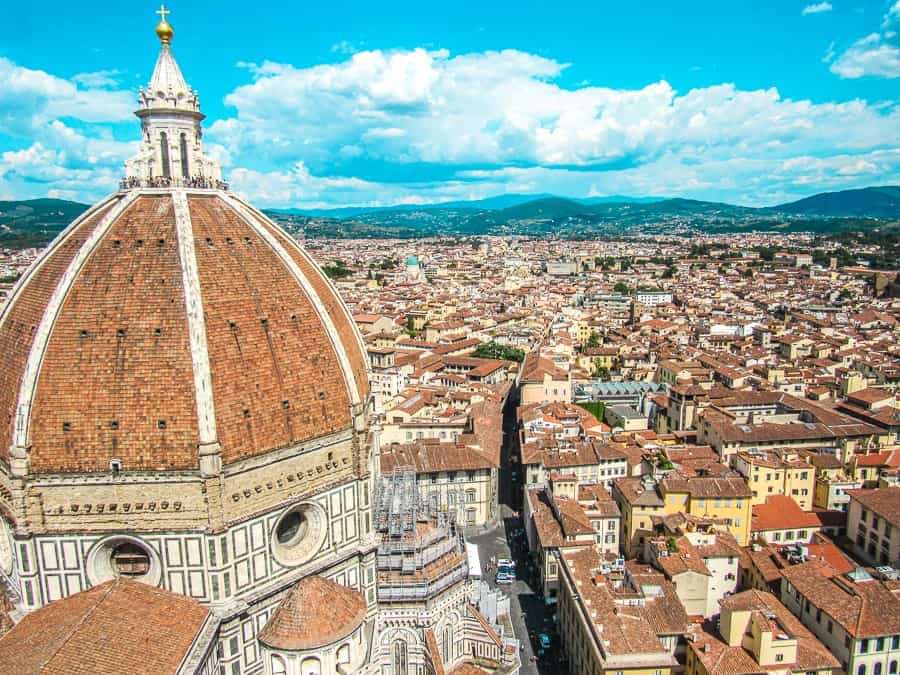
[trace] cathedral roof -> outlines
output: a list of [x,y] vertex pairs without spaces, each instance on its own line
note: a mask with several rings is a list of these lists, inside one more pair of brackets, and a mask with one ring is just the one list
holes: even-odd
[[298,582],[289,592],[259,635],[259,640],[271,648],[285,650],[306,650],[319,648],[348,636],[361,625],[366,613],[366,602],[364,597],[357,591],[319,576],[309,576]]
[[0,639],[0,671],[8,675],[33,675],[39,673],[58,673],[102,675],[125,673],[176,673],[208,618],[209,611],[191,598],[131,580],[117,579],[54,602],[27,615]]
[[108,471],[112,459],[120,460],[122,470],[196,469],[199,449],[219,443],[225,464],[352,427],[352,407],[365,399],[367,391],[365,352],[349,313],[321,270],[295,241],[261,213],[224,190],[132,189],[100,202],[66,230],[25,274],[0,315],[0,350],[5,355],[0,380],[0,458],[10,461],[10,444],[27,458],[31,473]]

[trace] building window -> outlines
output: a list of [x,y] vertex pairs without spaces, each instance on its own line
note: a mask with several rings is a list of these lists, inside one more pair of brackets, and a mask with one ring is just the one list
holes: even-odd
[[396,640],[393,645],[392,654],[392,671],[397,675],[409,675],[408,670],[408,652],[406,642],[402,640]]
[[188,151],[186,134],[182,133],[180,137],[180,146],[182,170],[182,175],[184,178],[188,178],[190,174],[189,172]]
[[885,647],[885,639],[883,638],[878,638],[876,642],[876,651],[879,652],[883,651]]
[[869,649],[869,640],[867,639],[862,639],[860,645],[860,654],[864,654],[868,653]]
[[897,661],[893,659],[890,663],[889,668],[889,675],[897,675]]
[[171,176],[171,171],[169,155],[169,147],[168,138],[166,132],[161,132],[160,137],[162,170],[163,176],[167,178]]
[[301,671],[302,675],[321,675],[321,665],[320,660],[316,657],[305,657],[301,664]]
[[134,578],[137,577],[142,577],[148,573],[150,569],[150,560],[149,553],[142,547],[136,544],[129,542],[125,542],[116,547],[111,554],[111,560],[113,568],[117,576]]
[[782,653],[776,653],[775,658],[775,662],[780,662],[784,661],[784,654]]

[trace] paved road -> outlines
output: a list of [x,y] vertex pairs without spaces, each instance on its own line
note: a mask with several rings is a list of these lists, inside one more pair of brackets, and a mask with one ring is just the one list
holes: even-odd
[[[538,587],[528,573],[530,562],[520,517],[514,517],[514,512],[520,512],[522,502],[521,469],[513,465],[510,459],[512,453],[518,454],[515,412],[517,400],[509,400],[504,416],[504,440],[501,453],[500,488],[499,496],[501,504],[499,521],[492,529],[477,531],[467,535],[467,541],[478,544],[480,557],[483,565],[492,559],[511,558],[517,561],[518,579],[512,584],[499,585],[503,592],[510,597],[510,610],[514,631],[524,648],[521,655],[523,675],[557,675],[566,672],[565,664],[560,662],[559,641],[552,618],[554,608],[546,606],[540,594],[535,592]],[[548,633],[552,641],[551,648],[533,662],[532,657],[539,648],[537,637],[542,632]],[[496,587],[493,572],[483,576],[492,587]],[[514,481],[511,476],[515,469],[518,481]]]
[[[467,536],[467,540],[478,545],[482,564],[486,564],[493,558],[511,558],[517,561],[518,578],[514,583],[499,585],[500,590],[510,597],[510,612],[515,634],[524,647],[521,657],[523,675],[554,675],[565,672],[564,667],[560,665],[558,650],[559,642],[552,619],[553,609],[545,605],[541,596],[535,592],[527,573],[528,557],[523,536],[513,536],[521,527],[521,520],[513,517],[510,508],[502,506],[503,522],[490,530]],[[537,637],[542,631],[551,636],[552,644],[551,649],[538,659],[536,665],[531,659],[538,647]],[[493,572],[483,576],[492,587],[496,587]]]

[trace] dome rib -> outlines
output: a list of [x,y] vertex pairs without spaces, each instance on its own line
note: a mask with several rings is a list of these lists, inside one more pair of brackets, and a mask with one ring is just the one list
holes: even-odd
[[178,249],[181,263],[183,285],[196,401],[200,449],[202,454],[205,447],[218,443],[215,406],[213,396],[211,369],[207,341],[204,306],[196,253],[193,227],[187,195],[182,189],[172,191]]
[[19,390],[18,400],[15,410],[16,420],[13,432],[13,445],[19,448],[25,448],[31,445],[31,411],[35,396],[37,383],[55,323],[66,299],[80,271],[103,238],[120,216],[137,198],[136,192],[127,195],[106,212],[81,246],[56,285],[46,305],[31,346]]

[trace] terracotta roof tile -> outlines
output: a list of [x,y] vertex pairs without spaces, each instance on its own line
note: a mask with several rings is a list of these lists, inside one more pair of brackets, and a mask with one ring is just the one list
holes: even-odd
[[365,598],[357,591],[319,576],[310,576],[302,579],[289,591],[259,635],[259,640],[276,649],[295,650],[314,649],[334,642],[347,636],[360,626],[365,617],[367,608]]
[[0,671],[7,675],[57,674],[62,675],[118,675],[122,673],[156,675],[175,673],[207,619],[208,610],[193,599],[132,580],[118,579],[54,602],[29,614],[0,640]]

